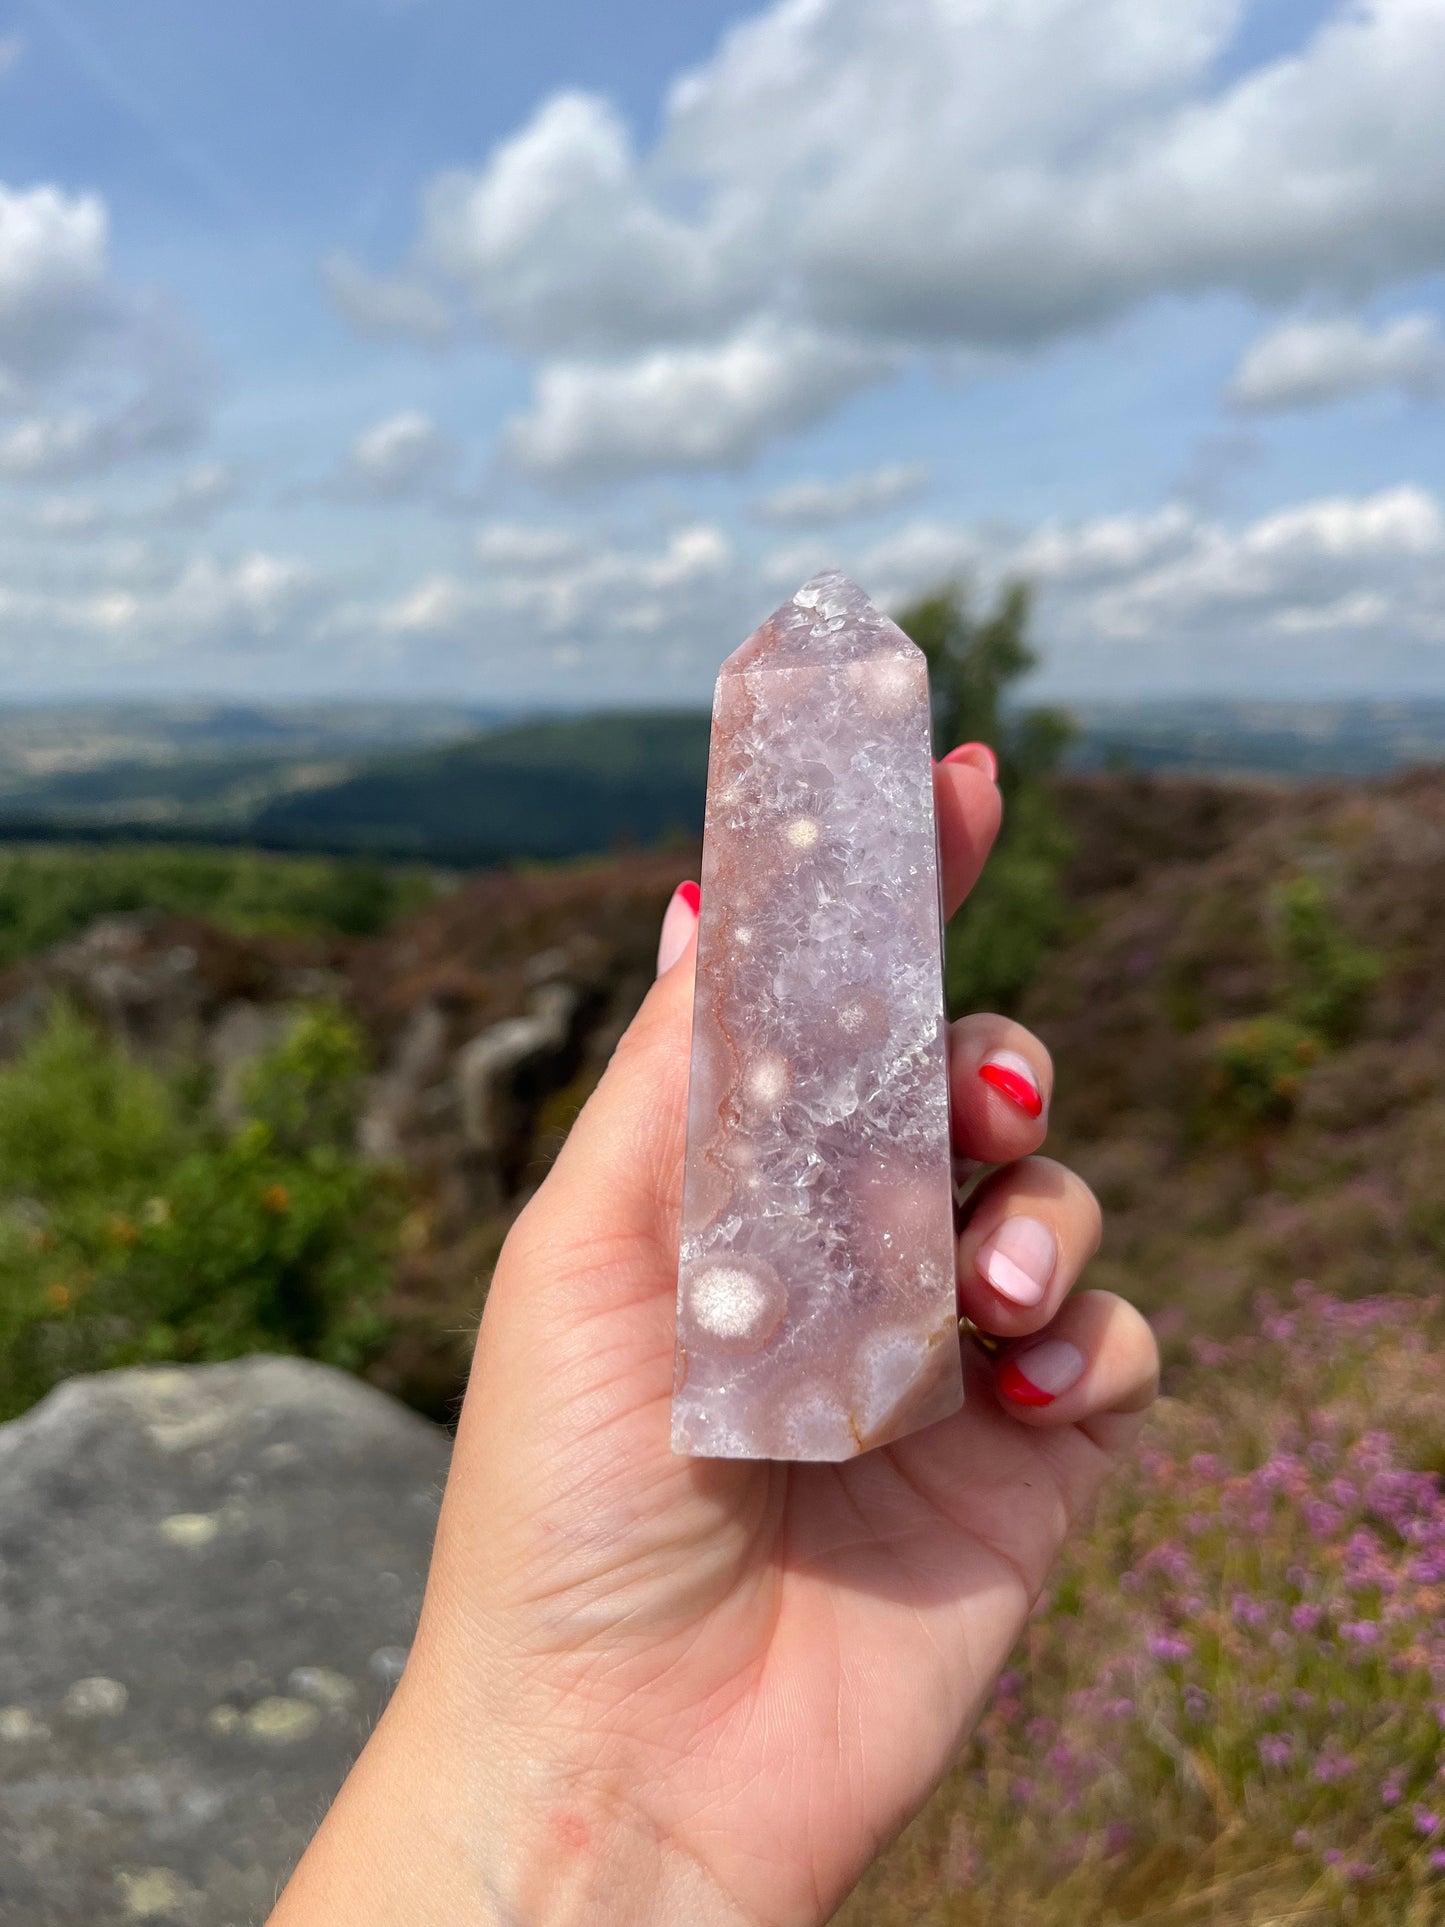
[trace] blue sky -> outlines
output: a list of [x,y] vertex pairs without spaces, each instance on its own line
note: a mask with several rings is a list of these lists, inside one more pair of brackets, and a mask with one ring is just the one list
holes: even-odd
[[1035,584],[1043,687],[1061,695],[1445,693],[1445,0],[1170,0],[795,0],[754,12],[718,4],[485,7],[456,0],[316,0],[224,10],[169,0],[0,0],[0,669],[12,694],[458,695],[487,700],[692,700],[745,629],[817,566],[839,563],[888,604],[954,576],[985,597],[1009,574]]

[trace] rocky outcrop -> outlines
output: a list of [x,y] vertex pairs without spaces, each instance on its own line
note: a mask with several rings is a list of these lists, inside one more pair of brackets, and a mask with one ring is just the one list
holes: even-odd
[[413,1630],[450,1447],[445,1434],[372,1388],[328,1368],[289,1358],[258,1358],[222,1366],[129,1370],[68,1381],[25,1417],[0,1428],[0,1918],[10,1927],[105,1927],[148,1920],[188,1927],[240,1927],[263,1918],[398,1678]]

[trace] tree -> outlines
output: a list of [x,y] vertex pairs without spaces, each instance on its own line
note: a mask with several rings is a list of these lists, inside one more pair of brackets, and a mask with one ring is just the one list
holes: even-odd
[[1059,878],[1070,844],[1045,780],[1057,765],[1074,729],[1066,713],[1048,708],[1022,709],[1008,701],[1015,685],[1038,664],[1028,634],[1030,596],[1024,583],[1005,584],[991,613],[974,614],[960,585],[950,585],[918,600],[899,616],[900,625],[923,651],[929,663],[935,754],[941,756],[961,741],[985,741],[995,752],[1005,804],[1004,828],[983,879],[947,934],[946,984],[951,1011],[1014,1007],[1034,975],[1046,947],[1064,926],[1065,908]]

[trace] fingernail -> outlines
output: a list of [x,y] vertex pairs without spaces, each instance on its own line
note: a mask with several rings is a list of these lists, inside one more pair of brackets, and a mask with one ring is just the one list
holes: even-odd
[[1037,1118],[1043,1110],[1043,1097],[1032,1068],[1024,1057],[1009,1051],[994,1052],[980,1067],[979,1075],[988,1084],[1002,1093],[1032,1118]]
[[980,1274],[1002,1297],[1019,1306],[1032,1307],[1042,1302],[1057,1263],[1057,1243],[1051,1230],[1042,1222],[1026,1216],[1009,1216],[978,1252],[974,1262]]
[[700,888],[694,881],[684,881],[677,886],[670,901],[662,923],[657,956],[657,975],[661,976],[678,960],[686,949],[696,927],[700,906]]
[[993,783],[998,781],[998,762],[995,753],[987,744],[980,742],[970,742],[958,746],[948,752],[942,760],[946,764],[965,764],[981,770]]
[[1080,1378],[1085,1366],[1084,1355],[1072,1343],[1050,1338],[1011,1357],[1000,1370],[997,1381],[1000,1392],[1013,1403],[1030,1407],[1046,1407]]

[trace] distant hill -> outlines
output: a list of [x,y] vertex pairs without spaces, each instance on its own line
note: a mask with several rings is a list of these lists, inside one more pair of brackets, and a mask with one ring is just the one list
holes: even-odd
[[1192,698],[1070,705],[1079,733],[1069,759],[1073,768],[1125,768],[1301,778],[1379,775],[1405,766],[1445,763],[1445,699],[1327,701],[1323,703]]
[[441,748],[381,759],[342,781],[277,798],[255,813],[249,828],[254,841],[275,847],[341,849],[389,856],[426,855],[438,860],[473,863],[577,855],[701,834],[710,720],[705,712],[616,712],[521,725]]
[[[0,710],[0,838],[135,838],[256,844],[271,849],[364,854],[468,865],[589,855],[700,830],[709,722],[704,710],[625,710],[521,718],[479,708],[438,705],[318,705],[290,708],[165,705]],[[1181,699],[1074,705],[1077,732],[1067,762],[1074,771],[1121,769],[1284,781],[1383,774],[1410,764],[1445,763],[1445,700],[1315,703]]]

